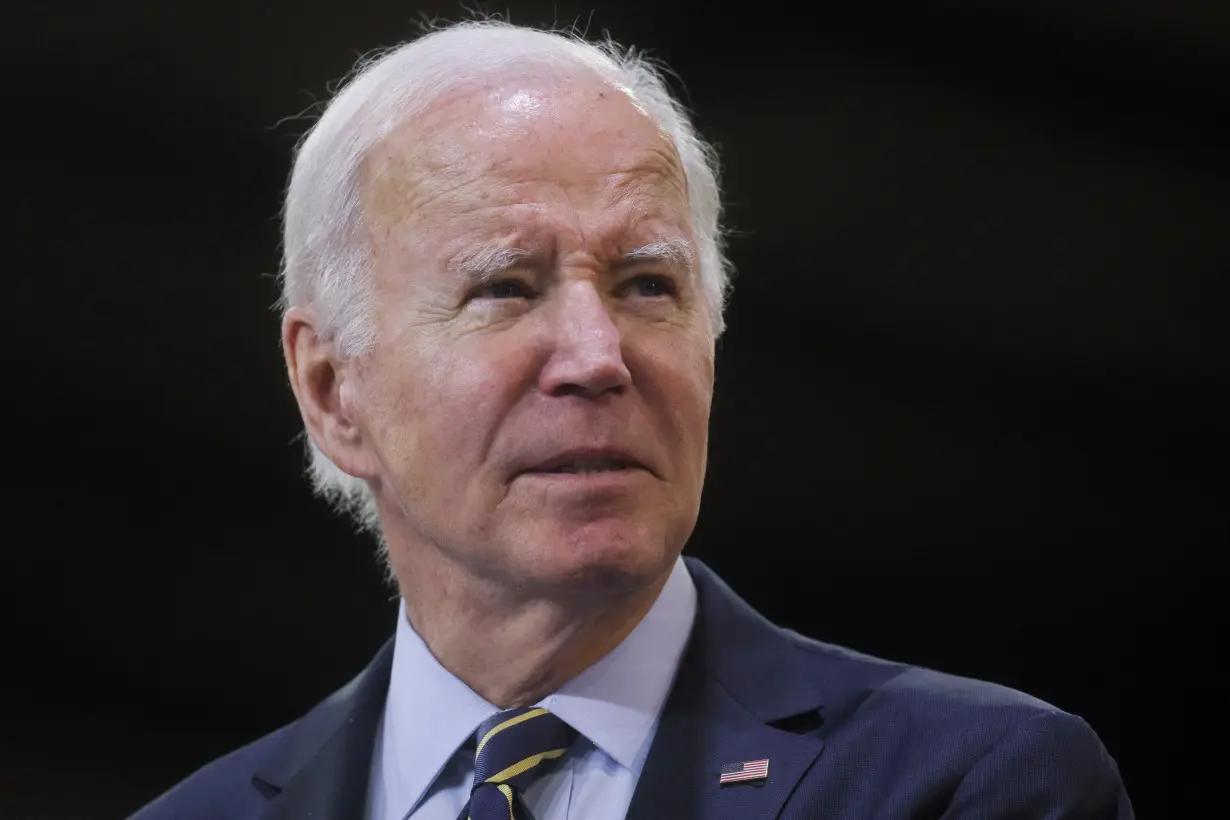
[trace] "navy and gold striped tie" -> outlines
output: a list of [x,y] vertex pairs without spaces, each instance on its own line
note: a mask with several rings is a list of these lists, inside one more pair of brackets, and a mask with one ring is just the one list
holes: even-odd
[[524,790],[555,760],[563,756],[576,735],[576,731],[543,707],[512,709],[498,713],[481,725],[476,734],[475,773],[470,799],[458,820],[533,820],[521,801]]

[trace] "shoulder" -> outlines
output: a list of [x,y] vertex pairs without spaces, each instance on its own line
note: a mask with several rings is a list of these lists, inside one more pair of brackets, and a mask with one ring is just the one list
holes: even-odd
[[[890,747],[895,739],[915,752],[936,745],[944,754],[978,755],[1017,725],[1036,719],[1039,725],[1083,726],[1078,719],[1037,698],[1006,686],[886,659],[806,637],[772,622],[753,609],[703,563],[691,558],[687,564],[698,590],[698,621],[708,666],[723,685],[745,703],[772,701],[777,706],[819,703],[827,745],[846,740],[864,744],[874,737],[879,748]],[[776,668],[774,679],[767,681],[755,669]]]
[[252,781],[253,774],[270,750],[295,724],[291,723],[266,735],[205,765],[134,814],[129,820],[205,820],[219,817],[254,818],[266,803]]
[[1036,697],[1002,685],[884,659],[787,633],[804,660],[802,667],[821,682],[820,689],[828,695],[822,711],[827,756],[858,769],[867,782],[880,781],[885,789],[900,787],[918,791],[918,798],[945,800],[955,810],[964,803],[973,817],[995,805],[1032,806],[1042,815],[1061,805],[1083,817],[1082,807],[1120,817],[1132,816],[1116,764],[1088,722]]
[[1083,721],[1036,697],[1007,686],[878,657],[833,644],[824,643],[787,631],[789,638],[803,658],[803,666],[817,681],[826,701],[824,710],[828,719],[838,723],[867,715],[908,728],[914,736],[942,733],[948,741],[960,740],[973,746],[994,740],[1020,724],[1032,721],[1058,727]]
[[[795,728],[815,725],[825,749],[823,759],[858,771],[863,783],[877,769],[891,782],[900,782],[901,772],[936,782],[947,781],[979,765],[995,767],[998,761],[1040,754],[1050,757],[1050,766],[1091,772],[1107,781],[1117,781],[1117,770],[1087,722],[1035,697],[1006,686],[882,658],[806,637],[773,623],[752,608],[703,563],[692,558],[686,562],[698,590],[698,623],[706,666],[733,697],[758,715],[798,708],[787,724]],[[765,668],[776,670],[766,677]]]

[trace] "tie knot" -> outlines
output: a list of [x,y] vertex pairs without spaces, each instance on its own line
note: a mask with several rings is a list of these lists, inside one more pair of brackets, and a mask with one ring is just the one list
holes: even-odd
[[481,725],[476,734],[476,743],[474,789],[484,784],[506,784],[522,792],[542,771],[545,764],[562,756],[576,736],[576,731],[543,707],[509,709],[496,714]]

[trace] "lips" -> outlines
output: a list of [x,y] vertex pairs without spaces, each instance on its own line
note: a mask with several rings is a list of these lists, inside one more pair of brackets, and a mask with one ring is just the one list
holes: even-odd
[[571,450],[555,454],[519,472],[523,473],[578,474],[588,474],[635,469],[648,469],[642,462],[629,452],[618,449],[603,448]]

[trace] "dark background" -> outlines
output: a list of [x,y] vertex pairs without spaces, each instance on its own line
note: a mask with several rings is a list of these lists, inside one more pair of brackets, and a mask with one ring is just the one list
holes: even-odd
[[[1141,816],[1211,816],[1224,742],[1218,644],[1225,636],[1221,559],[1226,542],[1227,308],[1230,295],[1230,5],[1218,2],[1000,2],[728,7],[698,0],[613,2],[513,2],[515,23],[580,23],[650,49],[680,73],[701,131],[721,146],[738,278],[720,351],[710,481],[692,546],[765,614],[821,639],[1022,688],[1089,719],[1117,758]],[[5,709],[0,757],[0,817],[119,818],[207,760],[294,717],[354,674],[393,629],[394,606],[365,542],[312,498],[302,478],[297,412],[282,373],[275,312],[279,198],[304,110],[366,50],[412,36],[421,13],[465,16],[455,3],[124,1],[86,5],[22,4],[5,12],[6,295],[2,427],[6,435]]]

